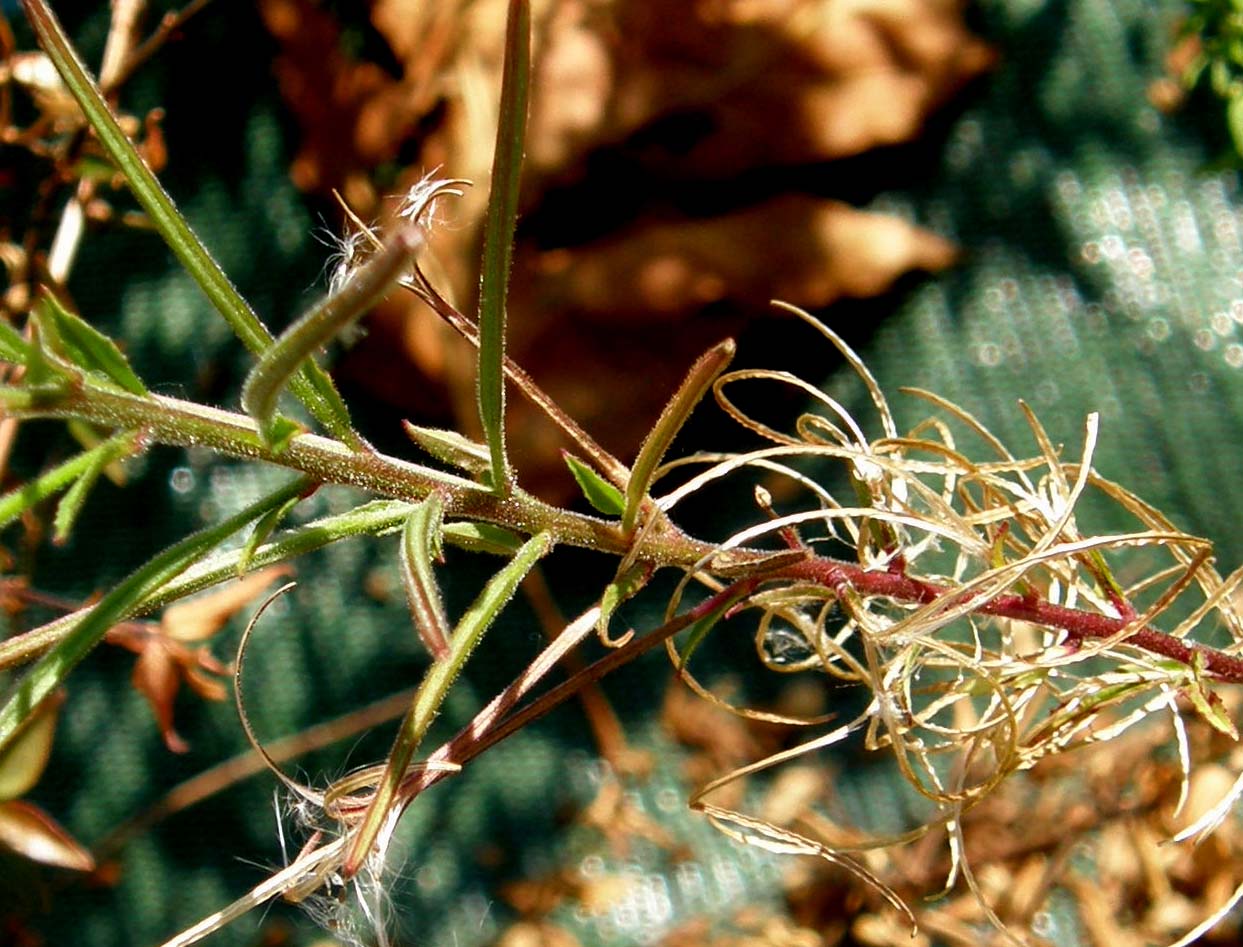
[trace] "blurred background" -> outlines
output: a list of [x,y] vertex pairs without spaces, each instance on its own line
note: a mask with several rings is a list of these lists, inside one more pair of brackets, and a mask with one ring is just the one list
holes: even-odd
[[[1179,36],[1189,14],[1212,4],[1004,0],[714,0],[674,5],[612,0],[536,2],[533,105],[510,309],[511,355],[606,447],[627,460],[694,357],[727,334],[740,339],[739,364],[792,370],[867,418],[868,394],[811,331],[768,305],[775,297],[814,311],[861,352],[907,425],[928,412],[898,386],[930,388],[973,413],[1019,455],[1035,448],[1017,401],[1022,398],[1074,457],[1089,411],[1104,419],[1096,467],[1166,512],[1179,527],[1214,539],[1222,573],[1239,564],[1243,393],[1243,241],[1228,62],[1189,92],[1184,73],[1209,46]],[[406,821],[389,904],[395,945],[910,944],[909,933],[875,897],[839,872],[732,844],[684,806],[693,788],[792,739],[709,710],[671,683],[668,662],[656,655],[606,682],[597,703],[569,705],[419,800]],[[241,290],[275,330],[319,296],[343,218],[334,189],[362,220],[383,222],[409,186],[431,171],[476,182],[459,203],[441,205],[429,271],[458,307],[471,311],[492,148],[505,3],[261,0],[255,4],[209,4],[177,29],[120,92],[170,191]],[[175,706],[186,753],[170,753],[149,707],[130,684],[133,655],[104,647],[72,677],[49,768],[31,797],[101,858],[88,879],[0,855],[0,944],[154,945],[240,894],[297,851],[282,855],[271,777],[258,775],[123,840],[115,833],[182,781],[246,747],[231,705],[184,697]],[[1171,760],[1143,741],[1127,745],[1070,795],[1017,800],[978,818],[1015,844],[978,853],[1001,917],[1031,938],[1058,944],[1137,944],[1178,938],[1243,879],[1233,828],[1193,854],[1161,848],[1160,871],[1135,868],[1168,832]],[[409,626],[391,541],[347,543],[297,565],[299,589],[269,612],[250,657],[248,698],[255,727],[270,740],[363,706],[417,681],[425,660]],[[116,336],[153,390],[234,408],[249,359],[154,234],[125,224],[131,201],[106,176],[67,289],[84,317]],[[162,546],[270,490],[279,474],[160,448],[131,468],[125,487],[102,485],[70,542],[56,548],[35,519],[5,536],[9,570],[43,593],[76,603],[106,588]],[[411,297],[396,295],[334,356],[335,374],[366,433],[383,449],[406,453],[399,423],[474,424],[472,354]],[[16,311],[68,194],[39,145],[65,132],[30,128],[48,109],[8,67],[0,190],[9,312]],[[844,821],[896,831],[918,807],[890,772],[843,753],[748,787],[749,803],[768,812],[823,805]],[[521,601],[451,698],[440,724],[446,736],[511,679],[544,640],[531,606]],[[763,677],[746,640],[712,655],[718,684],[764,705],[830,710],[850,696]],[[215,944],[373,943],[365,927],[325,931],[300,909],[281,903],[216,935]],[[556,434],[513,399],[513,449],[524,483],[553,500],[571,497]],[[611,574],[608,563],[570,556],[549,563],[550,596],[566,615],[586,606]],[[924,911],[923,943],[979,943],[994,935],[959,890]],[[298,760],[295,771],[318,783],[384,754],[393,731],[383,728]],[[889,856],[869,866],[915,899],[938,891],[947,863],[941,850]],[[75,449],[55,425],[24,424],[9,464],[7,488]],[[94,69],[109,29],[109,11],[96,3],[56,6]],[[746,443],[739,432],[705,408],[678,448],[718,450]],[[463,555],[450,557],[450,611],[467,603],[488,568]],[[691,531],[724,537],[735,524],[718,507],[692,511]],[[325,490],[298,508],[304,518],[350,507],[358,498]],[[10,65],[33,46],[19,14],[8,7]],[[1074,841],[1021,833],[1035,810]],[[21,602],[14,631],[51,614]],[[623,618],[655,625],[661,601]],[[765,409],[791,418],[802,406],[791,397]],[[212,645],[228,661],[236,629]],[[151,31],[166,8],[152,3],[143,20]]]

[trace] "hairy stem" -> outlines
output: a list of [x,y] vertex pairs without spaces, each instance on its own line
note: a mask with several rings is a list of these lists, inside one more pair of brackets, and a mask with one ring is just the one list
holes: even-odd
[[[140,431],[153,441],[178,446],[204,445],[228,455],[264,461],[307,474],[320,482],[354,486],[394,500],[421,500],[433,492],[444,492],[446,517],[461,517],[503,525],[529,535],[547,531],[555,545],[566,544],[631,558],[658,567],[692,568],[709,558],[716,547],[688,536],[667,522],[636,537],[627,537],[615,524],[552,506],[518,489],[502,499],[473,481],[379,453],[357,452],[338,440],[311,434],[296,436],[279,456],[266,446],[254,421],[247,416],[157,395],[140,396],[93,386],[48,394],[32,389],[0,388],[0,404],[13,416],[78,418],[116,429]],[[1027,595],[1001,594],[980,601],[968,611],[1064,630],[1074,639],[1109,639],[1125,632],[1128,645],[1191,665],[1199,659],[1207,673],[1223,681],[1243,683],[1243,659],[1146,627],[1135,628],[1130,620],[1058,605]],[[900,573],[868,571],[857,564],[813,556],[768,573],[766,579],[811,580],[839,592],[850,589],[863,596],[883,596],[902,603],[925,604],[942,601],[946,610],[963,605],[965,593]],[[760,564],[772,551],[731,550],[731,561],[753,559]]]
[[[1190,643],[1150,627],[1132,628],[1133,620],[1054,604],[1035,597],[1016,594],[1003,594],[979,603],[970,610],[974,613],[1027,622],[1047,628],[1065,630],[1072,640],[1105,640],[1126,632],[1125,643],[1146,651],[1193,666],[1199,654],[1205,670],[1216,678],[1233,683],[1243,683],[1243,659],[1199,644]],[[962,595],[954,589],[892,572],[868,571],[854,564],[823,558],[815,558],[802,561],[780,571],[784,578],[811,580],[841,593],[849,589],[862,596],[882,596],[899,602],[919,604],[944,603],[946,609],[963,602]]]
[[[140,430],[152,441],[174,446],[206,446],[225,455],[263,461],[306,474],[320,482],[352,486],[394,499],[421,500],[435,490],[446,493],[446,515],[498,523],[528,533],[549,531],[555,541],[619,554],[629,551],[629,543],[616,526],[595,518],[560,509],[519,490],[502,499],[474,481],[379,453],[354,451],[339,441],[314,434],[297,435],[279,455],[265,444],[254,421],[247,416],[168,397],[151,395],[143,397],[100,388],[61,392],[44,399],[36,391],[0,388],[0,401],[12,416],[78,418],[113,428]],[[663,566],[692,560],[711,551],[711,545],[692,541],[668,527],[647,538],[641,558]]]

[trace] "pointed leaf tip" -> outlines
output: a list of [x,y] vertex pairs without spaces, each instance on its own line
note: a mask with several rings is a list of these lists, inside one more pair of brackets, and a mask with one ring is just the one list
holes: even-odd
[[620,516],[625,509],[625,497],[617,487],[610,483],[583,461],[568,452],[563,451],[563,458],[584,496],[594,509],[607,516]]

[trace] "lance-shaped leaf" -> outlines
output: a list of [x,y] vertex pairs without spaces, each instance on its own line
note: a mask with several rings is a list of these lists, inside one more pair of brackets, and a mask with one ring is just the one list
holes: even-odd
[[291,498],[279,507],[270,511],[257,521],[246,541],[237,563],[237,574],[239,578],[249,572],[256,552],[260,546],[264,544],[297,504],[304,497],[300,496]]
[[0,359],[14,364],[25,364],[30,354],[31,346],[12,325],[0,318]]
[[602,643],[611,647],[618,647],[626,643],[632,636],[629,631],[619,639],[610,638],[608,628],[612,616],[618,606],[635,595],[647,584],[654,570],[650,563],[637,563],[618,575],[605,589],[600,602],[600,613],[596,623],[596,631]]
[[193,563],[205,557],[223,541],[249,523],[301,493],[306,487],[305,479],[300,478],[262,498],[219,524],[199,531],[158,554],[112,589],[24,675],[0,709],[0,748],[6,746],[36,707],[65,680],[69,673],[102,639],[112,625],[144,599],[175,578]]
[[138,445],[136,436],[131,431],[112,437],[93,448],[62,463],[29,482],[0,497],[0,529],[19,518],[27,510],[44,500],[55,495],[76,482],[96,464],[101,469],[114,460],[134,452]]
[[[125,176],[130,189],[174,254],[251,353],[260,354],[270,345],[273,338],[196,235],[126,135],[73,48],[61,25],[44,0],[22,0],[22,7],[38,39],[106,151]],[[314,362],[307,363],[290,387],[311,413],[331,434],[359,449],[366,445],[354,431],[346,408],[328,375]]]
[[[254,551],[250,564],[254,568],[277,564],[325,547],[340,540],[363,535],[378,537],[400,532],[412,506],[404,501],[381,500],[365,503],[350,511],[321,518],[277,534]],[[191,567],[171,581],[131,604],[120,616],[121,621],[151,613],[180,599],[235,578],[242,551],[236,549],[216,553]],[[27,663],[45,652],[72,631],[89,614],[89,609],[83,609],[51,621],[22,635],[0,641],[0,670]]]
[[270,445],[279,433],[273,424],[278,396],[300,369],[321,347],[368,312],[370,308],[392,289],[408,267],[411,259],[422,242],[422,231],[414,225],[399,229],[389,243],[356,271],[338,292],[329,296],[297,320],[265,351],[246,379],[242,391],[242,406],[255,419]]
[[38,320],[33,320],[30,326],[32,344],[25,362],[26,372],[21,385],[22,390],[29,392],[43,390],[54,395],[62,392],[65,386],[74,376],[61,361],[45,347]]
[[63,359],[100,380],[105,380],[135,395],[146,396],[147,390],[115,343],[79,317],[65,309],[51,293],[45,293],[35,307],[35,314],[45,343]]
[[456,626],[449,644],[450,650],[447,657],[432,664],[420,685],[410,709],[403,721],[380,782],[356,833],[350,843],[343,870],[346,878],[354,876],[370,854],[416,751],[450,689],[471,654],[525,576],[552,547],[553,541],[549,533],[540,533],[528,540],[509,563],[493,576]]
[[[74,418],[66,420],[66,431],[86,450],[91,450],[106,440],[106,435],[102,434],[87,422]],[[116,486],[123,487],[128,482],[123,464],[124,454],[106,465],[101,473]],[[135,449],[140,448],[146,440],[136,433],[134,439]]]
[[442,558],[441,536],[443,525],[444,500],[439,493],[432,493],[414,508],[406,522],[401,539],[401,564],[403,583],[416,630],[434,659],[438,661],[445,659],[449,653],[448,637],[449,627],[438,585],[433,569],[433,560]]
[[625,498],[621,491],[584,462],[568,452],[563,451],[563,457],[584,496],[595,510],[609,516],[621,516],[625,507]]
[[1239,738],[1238,730],[1231,717],[1229,710],[1218,695],[1205,686],[1204,673],[1204,658],[1200,652],[1196,652],[1187,683],[1179,688],[1179,693],[1189,701],[1202,718],[1214,728],[1237,742]]
[[53,540],[57,545],[66,542],[73,525],[91,490],[106,467],[132,452],[138,435],[131,433],[103,442],[98,449],[86,452],[91,459],[82,472],[61,499],[55,515]]
[[511,0],[508,13],[501,94],[489,202],[486,216],[479,307],[479,331],[477,389],[481,423],[491,457],[493,488],[503,497],[511,491],[511,476],[505,450],[504,421],[504,373],[506,305],[527,121],[530,68],[530,0]]
[[647,493],[656,470],[668,448],[688,418],[691,412],[734,356],[736,345],[733,339],[727,339],[715,346],[698,359],[644,441],[631,471],[626,491],[622,527],[627,532],[634,528],[642,502]]
[[402,421],[405,432],[416,444],[433,457],[476,476],[487,473],[491,465],[490,453],[487,447],[455,431],[417,426],[408,421]]
[[678,664],[678,671],[684,670],[690,659],[709,633],[734,604],[742,600],[752,590],[745,580],[736,585],[732,590],[733,594],[723,596],[708,613],[696,620],[687,636]]
[[517,533],[493,524],[482,522],[459,521],[445,524],[442,533],[444,541],[468,551],[508,556],[514,555],[522,545],[522,539]]

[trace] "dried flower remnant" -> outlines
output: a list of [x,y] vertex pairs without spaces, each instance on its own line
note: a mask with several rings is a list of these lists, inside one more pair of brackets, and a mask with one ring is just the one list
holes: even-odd
[[[968,888],[957,889],[931,903],[922,896],[949,873],[952,858],[942,833],[933,832],[912,843],[869,852],[869,863],[915,910],[924,943],[987,944],[1066,942],[1077,929],[1077,942],[1099,947],[1121,944],[1170,944],[1219,914],[1240,882],[1238,825],[1228,825],[1201,846],[1167,844],[1171,834],[1217,802],[1232,780],[1222,764],[1222,738],[1207,723],[1188,721],[1191,755],[1198,763],[1184,801],[1185,777],[1176,756],[1165,752],[1169,732],[1161,726],[1136,727],[1108,744],[1097,744],[1070,755],[1047,757],[1028,772],[1016,775],[964,816],[965,857],[973,867],[982,892],[1007,930],[989,932],[979,897]],[[909,931],[894,913],[856,889],[843,889],[829,873],[810,862],[792,864],[784,882],[790,915],[811,928],[834,923],[861,942],[886,947],[910,944]],[[812,836],[842,844],[866,840],[846,811],[858,812],[841,787],[841,774],[815,764],[818,794],[786,817]],[[1231,943],[1233,923],[1226,921],[1215,927],[1213,937]]]
[[[666,466],[666,473],[693,464],[706,467],[656,501],[665,512],[721,479],[748,475],[781,490],[780,513],[761,495],[764,521],[729,538],[715,556],[773,541],[806,554],[773,569],[729,617],[756,610],[755,647],[762,665],[775,673],[813,673],[838,687],[863,689],[867,706],[847,722],[804,721],[812,737],[709,781],[691,803],[738,840],[770,849],[815,854],[855,873],[889,899],[891,911],[919,896],[893,872],[890,851],[938,840],[946,852],[940,883],[950,891],[961,878],[979,906],[978,919],[1004,930],[994,884],[974,871],[976,813],[1019,773],[1024,786],[1067,752],[1152,732],[1144,723],[1174,722],[1161,728],[1184,795],[1193,772],[1186,734],[1191,725],[1235,741],[1238,733],[1213,679],[1235,677],[1233,648],[1213,652],[1191,643],[1191,633],[1211,621],[1235,643],[1243,642],[1243,622],[1233,599],[1243,571],[1222,578],[1211,566],[1207,542],[1179,531],[1160,513],[1091,468],[1098,424],[1090,417],[1080,457],[1068,461],[1025,407],[1038,453],[1016,457],[969,414],[926,392],[910,391],[938,407],[941,414],[900,435],[887,402],[862,363],[827,328],[800,314],[838,347],[857,370],[873,398],[883,435],[871,441],[841,405],[784,372],[751,370],[727,373],[715,383],[719,406],[769,445],[741,455],[693,457]],[[799,761],[814,762],[820,749],[851,745],[868,756],[885,757],[916,799],[898,832],[843,831],[816,820],[752,816],[721,800],[722,790],[738,800],[737,783],[756,773]],[[735,388],[743,383],[797,385],[820,404],[787,434],[742,411]],[[1077,527],[1077,508],[1088,500],[1116,505],[1137,524],[1131,532],[1091,537]],[[770,713],[732,705],[696,678],[691,669],[703,632],[669,651],[681,677],[710,702],[751,719],[773,719]],[[847,501],[807,476],[806,461],[844,463],[854,487]],[[1179,837],[1208,830],[1243,788],[1223,785],[1217,805],[1207,808]],[[1144,578],[1126,586],[1115,577],[1134,554],[1143,553]],[[818,548],[853,547],[857,566],[818,557]],[[991,457],[971,460],[963,444],[982,441]]]

